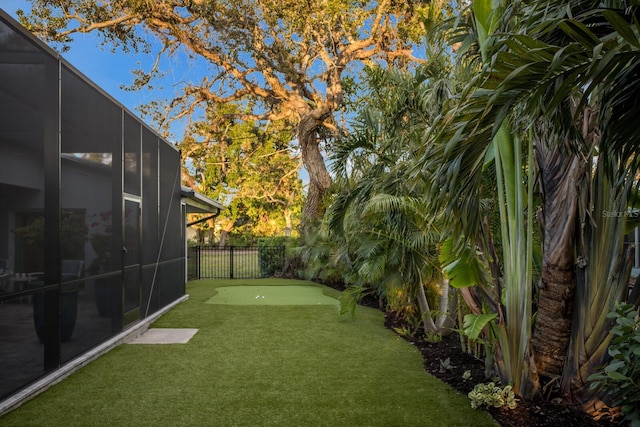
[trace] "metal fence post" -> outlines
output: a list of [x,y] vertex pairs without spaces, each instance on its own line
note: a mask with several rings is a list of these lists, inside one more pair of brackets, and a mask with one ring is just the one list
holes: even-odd
[[196,263],[197,277],[199,281],[201,278],[201,247],[202,246],[198,245],[196,247]]
[[230,254],[230,279],[233,279],[234,277],[234,246],[232,245],[229,246]]

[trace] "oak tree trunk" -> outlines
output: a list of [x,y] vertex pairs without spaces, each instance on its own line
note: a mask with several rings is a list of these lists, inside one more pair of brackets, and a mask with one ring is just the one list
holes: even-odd
[[218,246],[221,249],[225,247],[226,245],[229,233],[225,230],[222,230],[221,232],[219,241]]
[[284,209],[285,227],[285,236],[290,237],[293,227],[292,217],[292,213],[290,209],[286,208]]
[[311,114],[307,114],[302,117],[298,126],[298,137],[301,149],[303,164],[309,175],[309,183],[307,196],[302,211],[302,232],[303,236],[308,225],[321,218],[324,213],[324,207],[322,203],[323,198],[331,183],[331,178],[326,168],[325,162],[320,149],[319,140],[317,131],[322,124],[322,119]]

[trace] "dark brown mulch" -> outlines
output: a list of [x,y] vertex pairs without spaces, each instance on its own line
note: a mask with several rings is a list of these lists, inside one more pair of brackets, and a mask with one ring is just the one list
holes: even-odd
[[[484,362],[462,351],[461,343],[458,335],[454,333],[444,337],[437,343],[427,343],[421,338],[405,338],[418,348],[422,354],[426,371],[448,384],[461,393],[468,394],[476,384],[488,382],[484,374]],[[487,410],[502,427],[571,427],[575,426],[586,427],[620,427],[625,424],[603,419],[596,421],[589,415],[581,411],[545,400],[531,402],[519,401],[516,409],[491,408]],[[385,325],[390,328],[394,327],[396,322],[392,315],[387,312]],[[463,375],[466,370],[471,371],[471,377],[465,380]]]

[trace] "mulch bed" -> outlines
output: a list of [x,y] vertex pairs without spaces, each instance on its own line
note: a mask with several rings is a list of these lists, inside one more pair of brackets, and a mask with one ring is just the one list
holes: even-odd
[[[459,392],[466,395],[473,389],[476,384],[488,382],[484,374],[484,362],[467,353],[463,352],[458,334],[454,333],[444,337],[441,341],[434,343],[428,343],[421,337],[417,338],[404,337],[420,350],[424,361],[425,370],[429,373],[451,386]],[[604,419],[597,421],[584,412],[551,401],[542,400],[533,402],[519,401],[516,409],[491,408],[487,410],[502,427],[569,427],[573,426],[588,427],[620,427],[626,424]],[[385,326],[392,328],[398,324],[393,315],[385,313]],[[471,377],[465,380],[463,376],[465,371],[471,371]]]
[[[426,371],[448,384],[465,395],[477,384],[487,382],[484,376],[484,362],[462,351],[458,335],[452,334],[445,337],[439,343],[427,343],[421,342],[413,344],[421,351]],[[562,426],[604,427],[619,425],[606,420],[596,421],[590,416],[585,413],[560,404],[556,404],[545,400],[533,402],[519,401],[516,409],[491,408],[487,410],[502,427],[538,427],[547,426],[551,427]],[[441,362],[449,358],[450,369],[441,369]],[[464,380],[462,376],[466,370],[470,370],[472,374],[471,378]]]

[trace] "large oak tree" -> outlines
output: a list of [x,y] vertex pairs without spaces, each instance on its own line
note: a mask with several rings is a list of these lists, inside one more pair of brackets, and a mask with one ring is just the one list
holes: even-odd
[[[166,106],[165,119],[191,114],[202,103],[244,102],[247,108],[235,117],[250,120],[287,119],[295,128],[304,163],[310,179],[303,219],[319,219],[323,211],[321,201],[331,182],[322,154],[321,135],[335,135],[339,130],[333,115],[343,106],[345,91],[344,78],[350,67],[364,61],[383,61],[403,64],[415,57],[410,47],[421,14],[428,2],[384,0],[229,0],[223,1],[201,0],[29,0],[33,7],[29,13],[18,12],[22,23],[44,40],[68,46],[76,33],[100,32],[107,44],[113,44],[129,51],[153,51],[160,57],[184,52],[207,63],[210,71],[198,84],[185,84],[178,95]],[[134,85],[145,86],[162,70],[155,67],[137,71]],[[438,7],[445,2],[435,1],[432,7]]]

